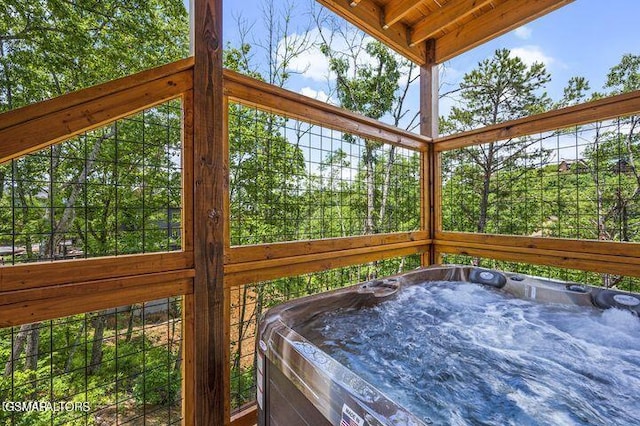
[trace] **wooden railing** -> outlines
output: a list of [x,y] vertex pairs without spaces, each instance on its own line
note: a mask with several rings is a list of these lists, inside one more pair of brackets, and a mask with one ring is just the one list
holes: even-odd
[[[441,191],[441,169],[436,172],[437,181],[434,190],[436,194],[436,228],[433,243],[437,256],[444,253],[459,254],[509,261],[630,276],[640,276],[640,243],[635,243],[556,238],[498,235],[457,232],[446,232],[442,230]],[[636,114],[640,112],[640,90],[540,114],[434,140],[435,150],[438,156],[443,152],[455,149],[550,131]]]
[[[183,321],[185,346],[183,354],[183,423],[192,425],[195,393],[193,386],[195,351],[209,351],[195,342],[194,325],[198,318],[193,296],[195,271],[194,242],[194,141],[193,58],[181,61],[5,113],[0,115],[0,162],[5,162],[44,148],[172,99],[181,98],[183,107],[183,187],[182,200],[183,246],[181,251],[20,264],[0,267],[0,328],[179,295],[183,296]],[[230,247],[227,224],[224,255],[226,288],[253,282],[357,264],[428,251],[431,242],[426,231],[409,232],[239,247]],[[224,71],[225,108],[228,99],[363,137],[404,147],[424,154],[430,139],[379,122],[230,71]],[[234,415],[233,424],[255,424],[255,407]]]
[[[191,154],[193,139],[193,58],[180,61],[19,109],[0,114],[0,164],[63,141],[77,135],[173,99],[181,99],[183,110],[183,160],[182,205],[183,217],[182,236],[183,246],[181,251],[173,252],[127,255],[21,264],[0,267],[0,327],[7,327],[176,296],[183,296],[184,311],[183,316],[184,338],[187,343],[194,341],[191,335],[194,315],[191,298],[194,278],[192,177],[193,161]],[[183,395],[193,395],[191,361],[193,351],[188,343],[183,350],[184,367]],[[183,398],[183,419],[186,424],[193,424],[193,399]]]
[[[194,374],[194,352],[209,350],[194,340],[193,325],[199,314],[192,299],[195,270],[194,245],[194,141],[193,59],[181,61],[0,115],[0,162],[5,162],[171,99],[181,98],[183,106],[183,251],[26,264],[0,267],[0,326],[5,327],[178,295],[184,295],[184,339],[188,342],[184,354],[184,423],[193,424]],[[228,201],[225,221],[224,268],[226,289],[244,284],[429,251],[432,246],[437,253],[454,253],[578,269],[640,276],[640,244],[446,232],[440,228],[441,209],[435,208],[435,239],[429,239],[430,230],[236,247],[229,246]],[[368,138],[418,151],[423,157],[452,149],[604,119],[640,111],[640,92],[634,92],[453,136],[432,140],[232,72],[224,71],[225,108],[229,100]],[[233,416],[233,425],[250,424],[255,421],[255,409],[250,408]],[[439,181],[423,187],[422,201],[432,190],[439,199]]]
[[[193,268],[192,230],[186,221],[182,234],[183,250],[178,252],[127,255],[40,263],[31,263],[0,267],[0,327],[59,317],[136,302],[190,293]],[[5,113],[0,115],[0,163],[46,147],[174,98],[182,98],[184,121],[184,149],[189,152],[191,139],[190,104],[193,60],[187,59],[181,61]],[[184,196],[190,192],[191,184],[186,178],[183,184],[184,218],[191,216],[190,197]],[[184,169],[192,168],[189,156],[184,156]]]

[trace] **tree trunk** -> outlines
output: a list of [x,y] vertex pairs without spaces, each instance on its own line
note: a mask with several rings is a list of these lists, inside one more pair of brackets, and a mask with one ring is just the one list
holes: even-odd
[[98,371],[101,365],[103,353],[103,340],[105,324],[106,323],[104,311],[97,314],[92,320],[92,325],[94,328],[94,332],[90,364],[88,368],[88,373],[93,374]]
[[388,198],[390,185],[391,175],[391,170],[395,160],[395,146],[391,145],[388,156],[387,163],[385,169],[384,182],[383,182],[381,202],[379,214],[378,221],[379,226],[385,222],[386,211],[386,207],[388,202]]
[[78,332],[75,338],[68,355],[64,371],[66,373],[70,372],[73,365],[73,358],[77,350],[80,345],[80,340],[84,332],[85,328],[84,322],[82,323]]
[[494,152],[494,143],[490,143],[488,148],[489,152],[487,156],[486,164],[484,166],[484,173],[483,190],[481,196],[479,217],[477,227],[477,233],[484,233],[486,229],[489,202],[490,190],[490,181],[492,173]]
[[30,324],[25,324],[20,327],[18,334],[13,342],[12,346],[11,355],[5,366],[4,375],[8,377],[12,375],[13,371],[15,371],[15,364],[18,359],[23,352],[26,341],[28,331],[30,328]]
[[4,194],[4,183],[6,175],[6,173],[4,170],[0,169],[0,200],[3,198]]
[[29,328],[27,332],[26,340],[25,359],[25,370],[36,370],[39,354],[40,322],[36,323],[30,324]]
[[130,342],[132,338],[134,319],[135,310],[133,309],[133,305],[127,305],[129,306],[125,307],[124,312],[128,312],[127,329],[125,339],[126,342]]
[[[100,152],[103,142],[115,134],[115,129],[112,125],[108,132],[96,140],[92,149],[88,156],[85,160],[83,168],[74,185],[73,185],[71,193],[67,199],[60,219],[55,225],[47,245],[45,245],[47,258],[53,258],[55,248],[60,241],[64,238],[64,234],[69,230],[76,216],[76,210],[74,207],[77,199],[82,192],[86,180],[93,170],[96,159]],[[55,176],[55,169],[51,171]],[[55,168],[58,168],[56,163]],[[51,213],[53,218],[53,211]]]
[[367,196],[366,216],[364,230],[364,235],[373,234],[375,229],[374,224],[375,196],[374,173],[373,148],[370,142],[365,141],[365,145],[364,160],[366,169],[365,170],[365,181]]

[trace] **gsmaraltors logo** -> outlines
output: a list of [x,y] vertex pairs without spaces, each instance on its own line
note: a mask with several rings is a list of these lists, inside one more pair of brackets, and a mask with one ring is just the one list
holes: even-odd
[[89,402],[74,402],[70,401],[62,402],[56,402],[36,400],[31,400],[29,401],[3,401],[1,406],[3,411],[10,412],[60,412],[77,411],[88,412],[91,408]]

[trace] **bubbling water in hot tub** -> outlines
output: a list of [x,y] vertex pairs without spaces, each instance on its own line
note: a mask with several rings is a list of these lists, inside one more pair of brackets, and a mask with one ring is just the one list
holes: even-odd
[[629,312],[613,309],[603,311],[573,305],[543,304],[512,298],[492,289],[465,282],[434,282],[403,289],[392,299],[371,308],[340,310],[324,314],[303,326],[301,332],[325,352],[428,423],[461,425],[474,424],[517,425],[540,424],[603,424],[640,424],[640,321]]

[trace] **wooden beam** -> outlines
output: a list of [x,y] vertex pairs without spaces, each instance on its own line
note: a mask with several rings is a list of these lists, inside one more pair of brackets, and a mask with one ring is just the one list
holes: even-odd
[[446,27],[476,12],[483,7],[491,3],[494,0],[451,0],[439,9],[423,19],[411,27],[409,46],[414,46],[423,41],[434,36]]
[[400,54],[419,65],[425,64],[424,49],[419,46],[410,47],[408,43],[408,30],[406,26],[400,23],[393,26],[385,30],[382,25],[384,10],[373,1],[369,1],[361,3],[356,7],[350,7],[350,2],[343,0],[316,0],[320,3],[373,37],[379,40]]
[[555,130],[633,114],[640,112],[640,91],[635,91],[573,106],[555,110],[470,131],[435,139],[436,151],[445,151],[533,134],[541,132]]
[[194,234],[193,222],[194,218],[193,209],[194,177],[193,141],[194,133],[193,100],[193,90],[189,90],[183,94],[182,101],[182,156],[182,186],[181,197],[182,205],[181,218],[182,228],[181,233],[182,249],[193,256]]
[[413,232],[380,234],[337,238],[332,238],[317,240],[288,242],[231,247],[225,254],[225,265],[291,257],[305,255],[309,255],[355,249],[368,248],[385,245],[421,241],[428,239],[428,233],[424,231],[417,231]]
[[395,24],[420,5],[423,2],[420,0],[391,0],[385,5],[384,10],[384,14],[383,29],[387,30],[390,26]]
[[195,60],[193,81],[194,99],[194,153],[194,254],[196,275],[194,279],[194,337],[196,345],[194,365],[195,383],[195,425],[228,425],[230,418],[230,379],[228,330],[229,324],[225,322],[225,303],[223,278],[224,223],[227,219],[224,212],[224,193],[229,188],[223,159],[228,153],[224,140],[224,131],[222,55],[223,44],[222,35],[222,0],[194,0],[194,46]]
[[242,273],[248,271],[255,271],[261,269],[268,269],[285,265],[293,265],[298,264],[320,262],[338,257],[358,255],[412,247],[424,246],[429,244],[431,240],[419,240],[375,246],[360,247],[343,250],[338,250],[300,255],[295,254],[290,256],[271,259],[258,260],[225,265],[224,271],[228,275]]
[[441,63],[452,58],[485,42],[531,21],[573,1],[571,0],[532,0],[524,2],[520,0],[507,0],[498,4],[490,11],[479,16],[471,21],[439,38],[437,46],[436,57],[437,62]]
[[549,266],[569,269],[573,269],[630,276],[640,276],[640,258],[628,259],[624,262],[604,261],[598,258],[586,258],[582,254],[569,251],[557,251],[524,249],[516,247],[494,246],[490,245],[467,243],[456,243],[436,241],[435,245],[438,252],[481,257],[492,259]]
[[351,7],[355,7],[362,1],[360,0],[351,0],[350,5]]
[[[437,137],[439,129],[439,75],[438,66],[435,61],[436,42],[432,38],[425,44],[426,50],[426,64],[420,67],[420,133],[432,140]],[[436,173],[440,173],[437,168],[436,155],[432,142],[423,156],[421,183],[422,195],[422,207],[423,227],[428,233],[428,238],[433,239],[437,212],[435,207],[437,202],[435,188],[435,179]],[[428,259],[425,255],[422,260],[423,266],[436,263],[434,250],[430,249]]]
[[225,94],[235,101],[281,115],[349,133],[414,150],[423,150],[431,139],[415,134],[347,110],[260,81],[229,70],[224,70],[224,88]]
[[314,272],[371,262],[384,259],[421,253],[429,249],[430,239],[418,242],[388,245],[374,248],[347,250],[308,256],[300,256],[278,259],[274,261],[254,262],[233,265],[234,273],[226,275],[225,285],[229,288],[245,284],[304,274]]
[[[190,90],[192,83],[192,75],[189,69],[172,75],[166,76],[139,84],[134,77],[121,80],[120,84],[107,87],[112,90],[95,99],[92,95],[91,99],[78,103],[78,99],[90,96],[80,93],[74,93],[54,99],[41,108],[31,107],[25,107],[34,119],[26,116],[19,121],[13,112],[6,116],[0,114],[0,163],[10,160],[65,140],[83,132],[94,129],[124,117],[180,96],[184,92]],[[98,92],[92,88],[87,90],[93,95]],[[41,115],[44,108],[48,111],[45,115]],[[22,109],[14,111],[19,113]]]
[[591,258],[606,256],[614,256],[605,258],[617,262],[627,262],[622,258],[631,259],[640,259],[640,243],[619,242],[595,240],[580,240],[560,238],[518,236],[453,232],[437,232],[436,237],[436,243],[450,242],[456,244],[463,244],[467,243],[506,247],[514,247],[520,249],[525,249],[559,251],[565,250],[569,252],[587,254]]
[[257,414],[258,409],[255,403],[244,409],[238,412],[233,414],[231,418],[231,426],[253,426],[257,424],[258,417]]
[[28,263],[0,267],[0,292],[13,291],[58,285],[145,274],[160,272],[169,272],[193,267],[193,252],[170,252],[164,253],[145,254],[59,261],[52,262]]
[[88,312],[191,293],[194,271],[189,270],[171,272],[85,282],[42,288],[5,292],[0,293],[0,327],[7,327],[28,323],[53,319]]

